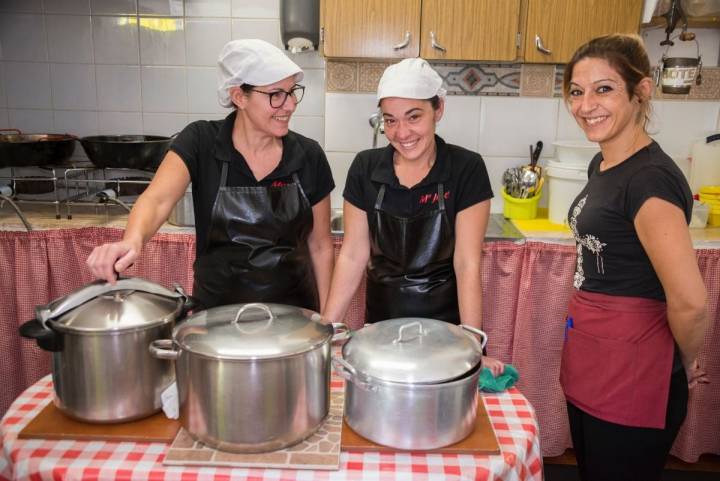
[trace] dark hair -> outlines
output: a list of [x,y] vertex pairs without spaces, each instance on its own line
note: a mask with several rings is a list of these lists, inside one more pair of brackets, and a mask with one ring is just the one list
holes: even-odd
[[578,48],[570,61],[566,66],[563,78],[563,96],[566,102],[569,102],[570,83],[572,78],[574,68],[577,63],[586,58],[604,59],[620,76],[624,81],[630,99],[636,94],[641,103],[640,112],[640,119],[644,119],[644,126],[649,121],[650,113],[649,98],[644,98],[636,88],[645,77],[651,77],[651,69],[649,59],[641,38],[637,35],[625,34],[613,34],[595,38]]
[[[438,110],[440,107],[441,101],[439,96],[437,95],[436,95],[431,98],[427,99],[423,99],[429,101],[433,109],[434,110]],[[380,108],[382,99],[377,104],[378,108]]]
[[252,85],[244,83],[245,84],[240,85],[240,87],[243,91],[244,93],[249,94],[255,87],[256,86]]

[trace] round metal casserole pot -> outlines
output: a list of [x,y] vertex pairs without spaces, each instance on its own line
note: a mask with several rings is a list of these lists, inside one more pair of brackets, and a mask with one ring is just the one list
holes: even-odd
[[432,319],[418,318],[398,318],[375,323],[354,332],[342,350],[342,357],[333,357],[333,363],[337,371],[347,380],[345,402],[345,418],[348,425],[361,436],[377,443],[399,449],[416,450],[437,449],[457,442],[468,436],[474,428],[478,402],[478,380],[482,364],[482,351],[487,339],[482,331],[466,325],[458,326]]
[[24,134],[18,129],[0,129],[0,168],[7,167],[41,166],[62,164],[72,156],[75,148],[77,137],[67,134]]
[[329,413],[331,342],[346,337],[347,329],[344,324],[327,325],[320,322],[320,315],[312,311],[288,305],[251,303],[216,307],[195,313],[173,330],[172,339],[155,341],[149,350],[158,358],[175,360],[181,424],[193,437],[214,448],[236,452],[259,452],[276,450],[296,443],[315,433]]
[[147,170],[156,170],[163,159],[172,141],[172,137],[148,135],[103,135],[82,137],[80,142],[90,161],[99,168],[123,168]]
[[193,305],[178,286],[175,292],[140,278],[124,278],[111,285],[103,281],[94,282],[46,305],[36,307],[36,318],[23,324],[19,329],[22,336],[35,339],[40,347],[52,352],[52,372],[55,394],[54,403],[65,414],[85,422],[102,423],[124,422],[149,416],[161,409],[161,392],[175,380],[172,366],[151,356],[147,349],[152,341],[168,337],[175,323]]

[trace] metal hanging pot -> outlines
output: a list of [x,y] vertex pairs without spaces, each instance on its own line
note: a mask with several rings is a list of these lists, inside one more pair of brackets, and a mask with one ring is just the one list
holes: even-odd
[[170,137],[151,135],[103,135],[82,137],[80,142],[89,159],[98,168],[123,168],[147,170],[153,171],[158,168],[174,138]]
[[467,325],[457,326],[439,320],[420,318],[399,318],[374,323],[354,332],[342,350],[342,357],[333,357],[334,368],[346,379],[345,420],[352,429],[362,436],[377,443],[395,448],[411,450],[440,448],[457,442],[468,436],[474,428],[478,402],[478,380],[482,364],[482,351],[487,339],[483,332]]
[[75,148],[77,137],[69,134],[25,134],[17,129],[0,129],[0,168],[7,167],[17,167],[36,166],[57,165],[66,162],[73,154]]
[[181,424],[193,437],[214,448],[237,452],[259,452],[276,450],[294,444],[311,435],[319,428],[329,411],[331,343],[347,336],[347,327],[343,324],[322,324],[320,315],[309,310],[289,305],[252,303],[222,306],[195,313],[173,330],[172,339],[154,341],[150,349],[155,358],[175,360]]
[[124,422],[152,415],[161,408],[161,392],[174,381],[174,372],[168,364],[150,356],[148,347],[152,341],[167,337],[178,319],[182,318],[193,303],[178,286],[174,291],[140,278],[125,278],[117,281],[114,285],[98,280],[48,304],[36,307],[36,318],[20,326],[20,335],[34,339],[41,348],[52,352],[52,373],[55,393],[54,404],[65,414],[86,422],[103,423]]

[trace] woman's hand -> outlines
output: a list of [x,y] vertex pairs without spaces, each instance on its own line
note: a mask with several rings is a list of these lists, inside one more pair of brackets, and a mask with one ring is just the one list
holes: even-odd
[[497,359],[486,356],[482,356],[482,365],[490,370],[493,376],[496,377],[504,372],[505,366],[503,362]]
[[705,370],[700,368],[699,362],[696,358],[695,360],[685,367],[686,374],[688,382],[688,388],[691,389],[698,384],[706,384],[710,382]]
[[142,248],[142,243],[134,242],[127,240],[122,240],[117,242],[107,243],[94,248],[92,252],[87,259],[86,263],[95,277],[106,281],[115,284],[118,274],[130,267],[138,257]]

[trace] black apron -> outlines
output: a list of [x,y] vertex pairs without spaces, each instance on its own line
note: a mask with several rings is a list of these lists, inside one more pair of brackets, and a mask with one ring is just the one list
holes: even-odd
[[396,317],[421,317],[437,319],[456,324],[460,324],[456,280],[453,265],[455,235],[445,209],[443,183],[438,183],[438,209],[408,218],[393,216],[381,210],[386,184],[381,185],[369,227],[371,243],[371,255],[367,273],[366,322],[371,323]]
[[204,308],[229,304],[253,302],[273,302],[303,307],[317,311],[319,307],[318,293],[307,241],[313,226],[312,208],[299,181],[297,173],[293,173],[293,183],[278,187],[263,186],[243,187],[227,187],[228,160],[224,160],[219,187],[211,215],[207,249],[194,263],[194,284],[193,295]]

